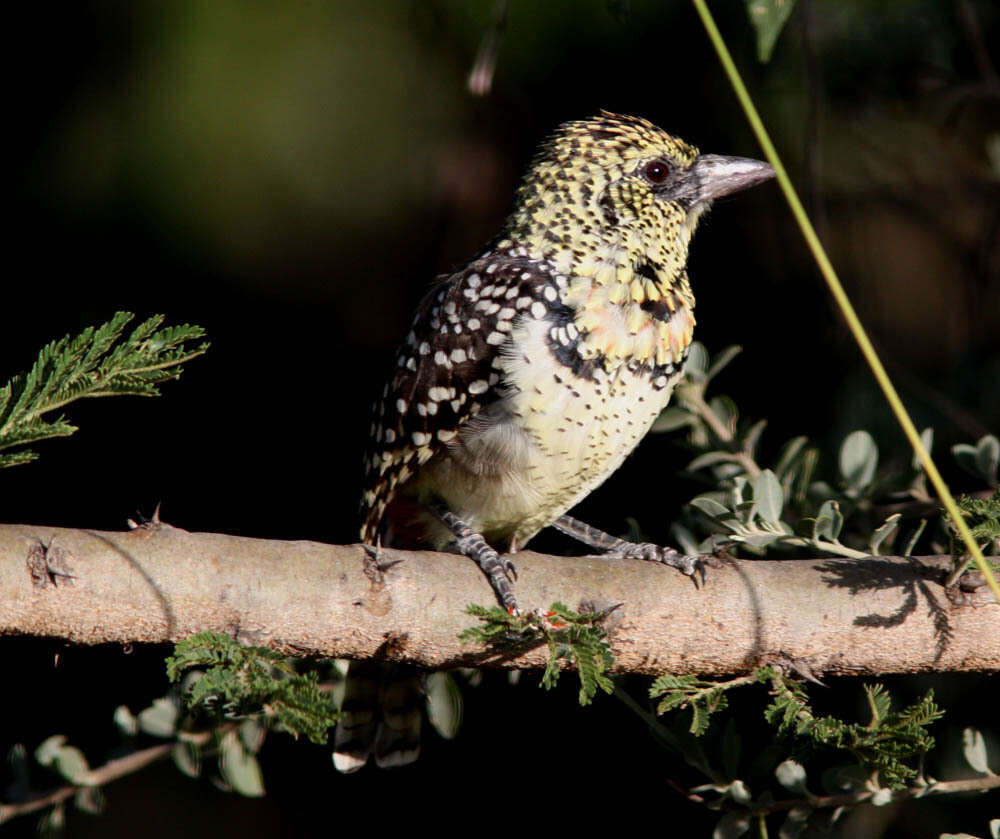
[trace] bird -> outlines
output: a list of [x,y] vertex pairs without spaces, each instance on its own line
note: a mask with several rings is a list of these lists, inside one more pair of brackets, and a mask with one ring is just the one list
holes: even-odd
[[[487,576],[499,603],[511,613],[520,611],[511,581],[517,574],[510,557],[550,525],[609,556],[660,562],[693,576],[701,560],[664,546],[624,541],[573,518],[567,513],[618,469],[666,406],[683,369],[692,339],[695,301],[687,270],[689,244],[700,218],[714,200],[773,178],[771,165],[752,159],[706,154],[643,118],[602,111],[593,117],[564,123],[541,145],[517,191],[514,206],[499,234],[461,269],[438,279],[421,303],[374,409],[361,508],[363,544],[452,551],[473,559]],[[335,748],[347,770],[361,767],[372,749],[363,742],[381,724],[384,764],[414,760],[413,711],[402,713],[415,692],[392,677],[381,691],[395,709],[380,722],[371,712],[343,720]],[[369,678],[347,698],[372,697],[374,678]]]

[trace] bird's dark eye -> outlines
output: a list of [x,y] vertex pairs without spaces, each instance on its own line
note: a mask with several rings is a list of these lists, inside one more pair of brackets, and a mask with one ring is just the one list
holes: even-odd
[[670,168],[666,163],[657,160],[649,163],[644,167],[643,174],[648,181],[654,184],[660,184],[667,180],[670,173]]

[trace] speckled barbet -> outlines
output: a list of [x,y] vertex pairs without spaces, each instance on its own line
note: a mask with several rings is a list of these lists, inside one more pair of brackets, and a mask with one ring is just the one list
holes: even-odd
[[604,113],[562,125],[541,148],[518,191],[515,206],[499,236],[461,270],[438,281],[421,305],[375,411],[363,501],[363,542],[458,551],[478,561],[505,607],[517,609],[508,575],[514,568],[502,553],[514,553],[543,528],[550,525],[612,555],[659,561],[694,574],[698,560],[659,546],[624,542],[564,515],[620,466],[667,404],[692,340],[694,299],[686,270],[689,242],[701,215],[714,199],[772,178],[772,167],[756,160],[706,155],[641,118]]

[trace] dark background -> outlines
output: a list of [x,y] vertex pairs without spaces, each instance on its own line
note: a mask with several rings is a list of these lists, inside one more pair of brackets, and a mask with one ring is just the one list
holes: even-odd
[[[41,461],[0,474],[4,521],[117,530],[162,502],[164,519],[181,528],[266,537],[352,542],[368,408],[416,303],[433,276],[461,265],[499,227],[533,147],[560,121],[608,110],[640,114],[709,152],[760,156],[691,6],[682,2],[512,2],[491,95],[471,97],[464,84],[492,11],[486,2],[296,3],[191,0],[153,4],[94,2],[9,9],[7,278],[0,301],[0,380],[28,367],[44,342],[106,320],[118,309],[203,325],[214,346],[157,400],[100,400],[70,408],[78,435],[40,445]],[[744,4],[717,4],[720,26],[855,304],[920,427],[935,426],[935,452],[956,489],[965,481],[948,463],[948,446],[1000,430],[1000,56],[1000,13],[993,2],[799,2],[769,64],[760,65]],[[271,739],[262,756],[269,798],[248,802],[161,767],[112,785],[105,817],[70,814],[70,835],[172,835],[309,835],[316,817],[332,830],[352,804],[380,801],[379,824],[454,815],[538,829],[529,807],[560,802],[551,818],[573,816],[575,797],[627,817],[644,811],[707,836],[713,817],[681,802],[662,778],[695,782],[668,763],[632,717],[609,699],[581,711],[569,686],[553,697],[491,673],[486,687],[468,692],[467,725],[454,744],[429,736],[417,767],[394,774],[335,775],[326,749]],[[689,264],[699,308],[697,336],[713,353],[737,342],[745,351],[718,382],[748,417],[768,417],[764,460],[793,434],[809,434],[832,454],[844,433],[865,426],[879,439],[885,460],[908,458],[903,440],[832,305],[774,184],[720,202],[700,226]],[[161,649],[80,649],[53,642],[7,639],[0,646],[7,673],[0,747],[64,732],[98,765],[114,737],[110,712],[123,701],[137,711],[165,689]],[[651,538],[663,540],[680,504],[698,489],[675,474],[687,460],[673,439],[649,438],[625,467],[579,508],[586,520],[617,533],[633,515]],[[858,836],[936,836],[941,830],[985,832],[984,808],[963,802],[949,811],[922,802]],[[954,744],[962,726],[998,697],[996,682],[969,675],[934,684],[960,709],[938,735]],[[921,680],[898,680],[904,699],[927,688]],[[851,707],[857,684],[832,688]]]

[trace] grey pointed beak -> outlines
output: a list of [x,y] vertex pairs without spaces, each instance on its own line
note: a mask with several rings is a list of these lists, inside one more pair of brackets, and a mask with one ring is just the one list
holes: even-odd
[[716,155],[701,155],[670,191],[670,198],[690,208],[700,204],[706,204],[716,199],[756,185],[774,177],[774,169],[767,163],[753,159]]

